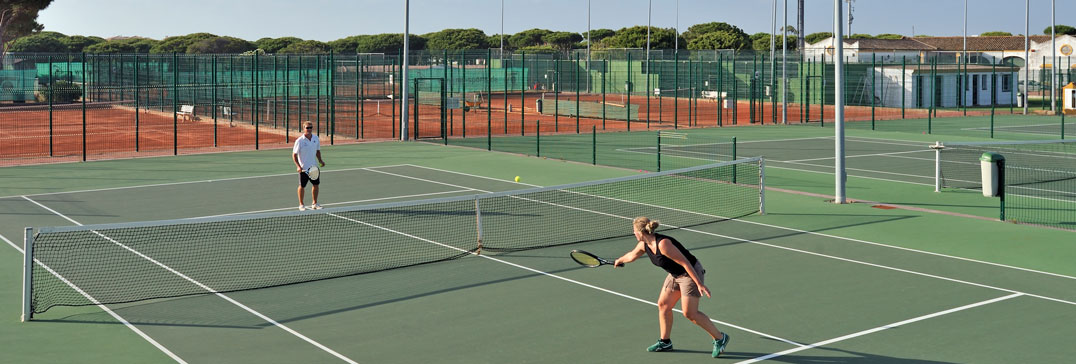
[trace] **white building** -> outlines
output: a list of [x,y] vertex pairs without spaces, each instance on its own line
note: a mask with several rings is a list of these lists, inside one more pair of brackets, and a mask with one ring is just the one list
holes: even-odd
[[[1007,106],[1019,102],[1015,92],[1018,67],[1004,66],[968,65],[966,69],[958,65],[938,65],[933,71],[930,66],[918,67],[910,67],[897,65],[876,66],[876,81],[875,92],[877,105],[887,107],[903,107],[911,108],[977,106]],[[868,91],[870,82],[860,82],[868,86]],[[932,83],[931,77],[932,73],[934,78]]]
[[[936,58],[942,63],[955,63],[964,49],[964,37],[925,37],[894,39],[844,39],[844,56],[847,61],[853,63],[870,63],[873,56],[877,62],[898,63],[903,59],[910,63],[929,63],[931,59]],[[1010,64],[1022,67],[1025,63],[1024,56],[1024,36],[969,36],[967,42],[968,63],[987,64],[993,63]],[[1029,37],[1030,45],[1029,50],[1030,62],[1026,62],[1030,67],[1033,81],[1038,79],[1038,70],[1049,68],[1056,63],[1059,74],[1076,73],[1076,66],[1072,61],[1073,52],[1076,47],[1076,37],[1068,35],[1061,35],[1056,38],[1057,60],[1052,62],[1051,38],[1047,35],[1035,35]],[[804,47],[806,58],[820,59],[824,53],[827,59],[833,57],[834,49],[834,38],[830,37]],[[1061,85],[1068,83],[1063,79]]]

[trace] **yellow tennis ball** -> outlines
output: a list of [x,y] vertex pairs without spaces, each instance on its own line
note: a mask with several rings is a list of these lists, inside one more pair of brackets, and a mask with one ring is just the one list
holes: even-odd
[[517,175],[514,179],[515,182],[520,182],[521,178],[518,176]]

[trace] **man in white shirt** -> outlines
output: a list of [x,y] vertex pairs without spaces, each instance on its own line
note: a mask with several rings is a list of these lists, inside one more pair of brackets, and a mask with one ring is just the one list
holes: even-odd
[[313,202],[310,209],[319,209],[322,207],[318,203],[320,176],[316,179],[311,180],[306,172],[311,167],[316,165],[315,158],[322,168],[325,166],[320,150],[320,142],[318,136],[312,134],[313,127],[311,122],[307,121],[302,124],[304,133],[295,140],[292,158],[297,168],[300,180],[300,184],[297,190],[298,198],[300,203],[299,210],[302,211],[306,209],[304,205],[304,189],[309,181],[312,185],[312,196]]

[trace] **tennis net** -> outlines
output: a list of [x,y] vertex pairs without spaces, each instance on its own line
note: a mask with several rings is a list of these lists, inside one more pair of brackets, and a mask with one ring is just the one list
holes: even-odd
[[945,187],[968,189],[981,189],[981,175],[979,157],[986,152],[994,152],[1003,155],[1006,161],[1006,184],[1010,189],[1020,186],[1029,186],[1034,189],[1034,185],[1076,179],[1076,173],[1072,170],[1076,162],[1076,140],[1039,140],[1031,141],[978,142],[958,143],[938,143],[930,147],[936,150],[935,158],[936,164],[935,174],[936,190]]
[[643,215],[661,220],[670,228],[702,225],[764,211],[763,159],[750,159],[569,185],[377,205],[180,220],[26,229],[23,315],[24,321],[53,307],[119,303],[265,288],[368,273],[454,259],[484,252],[514,251],[630,236],[630,219]]

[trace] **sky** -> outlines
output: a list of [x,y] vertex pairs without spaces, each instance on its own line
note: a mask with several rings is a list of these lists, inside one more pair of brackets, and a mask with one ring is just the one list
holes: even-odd
[[[118,36],[141,36],[155,39],[198,32],[233,36],[253,41],[263,37],[295,36],[304,39],[328,41],[359,34],[402,33],[404,28],[404,0],[56,0],[40,13],[38,21],[48,30],[74,35],[109,37]],[[859,0],[854,2],[852,32],[873,34],[888,33],[911,35],[958,36],[962,34],[964,0]],[[714,21],[726,22],[737,26],[749,33],[770,32],[773,0],[679,0],[679,12],[675,0],[649,0],[653,3],[651,24],[656,27],[687,29],[690,25]],[[410,0],[410,31],[414,34],[423,34],[447,28],[478,28],[489,34],[501,33],[501,0]],[[587,29],[587,0],[504,0],[504,33],[511,34],[531,28],[583,32]],[[988,31],[1005,31],[1017,34],[1024,34],[1024,0],[968,0],[968,36]],[[647,0],[591,0],[590,25],[592,29],[606,28],[615,29],[647,23]],[[805,30],[807,34],[832,31],[833,0],[805,0]],[[1050,0],[1031,0],[1030,34],[1040,34],[1050,23]],[[1057,23],[1076,26],[1076,0],[1059,0],[1056,5]],[[788,0],[788,24],[795,26],[796,0]],[[782,12],[785,0],[778,0],[778,26],[783,23]]]

